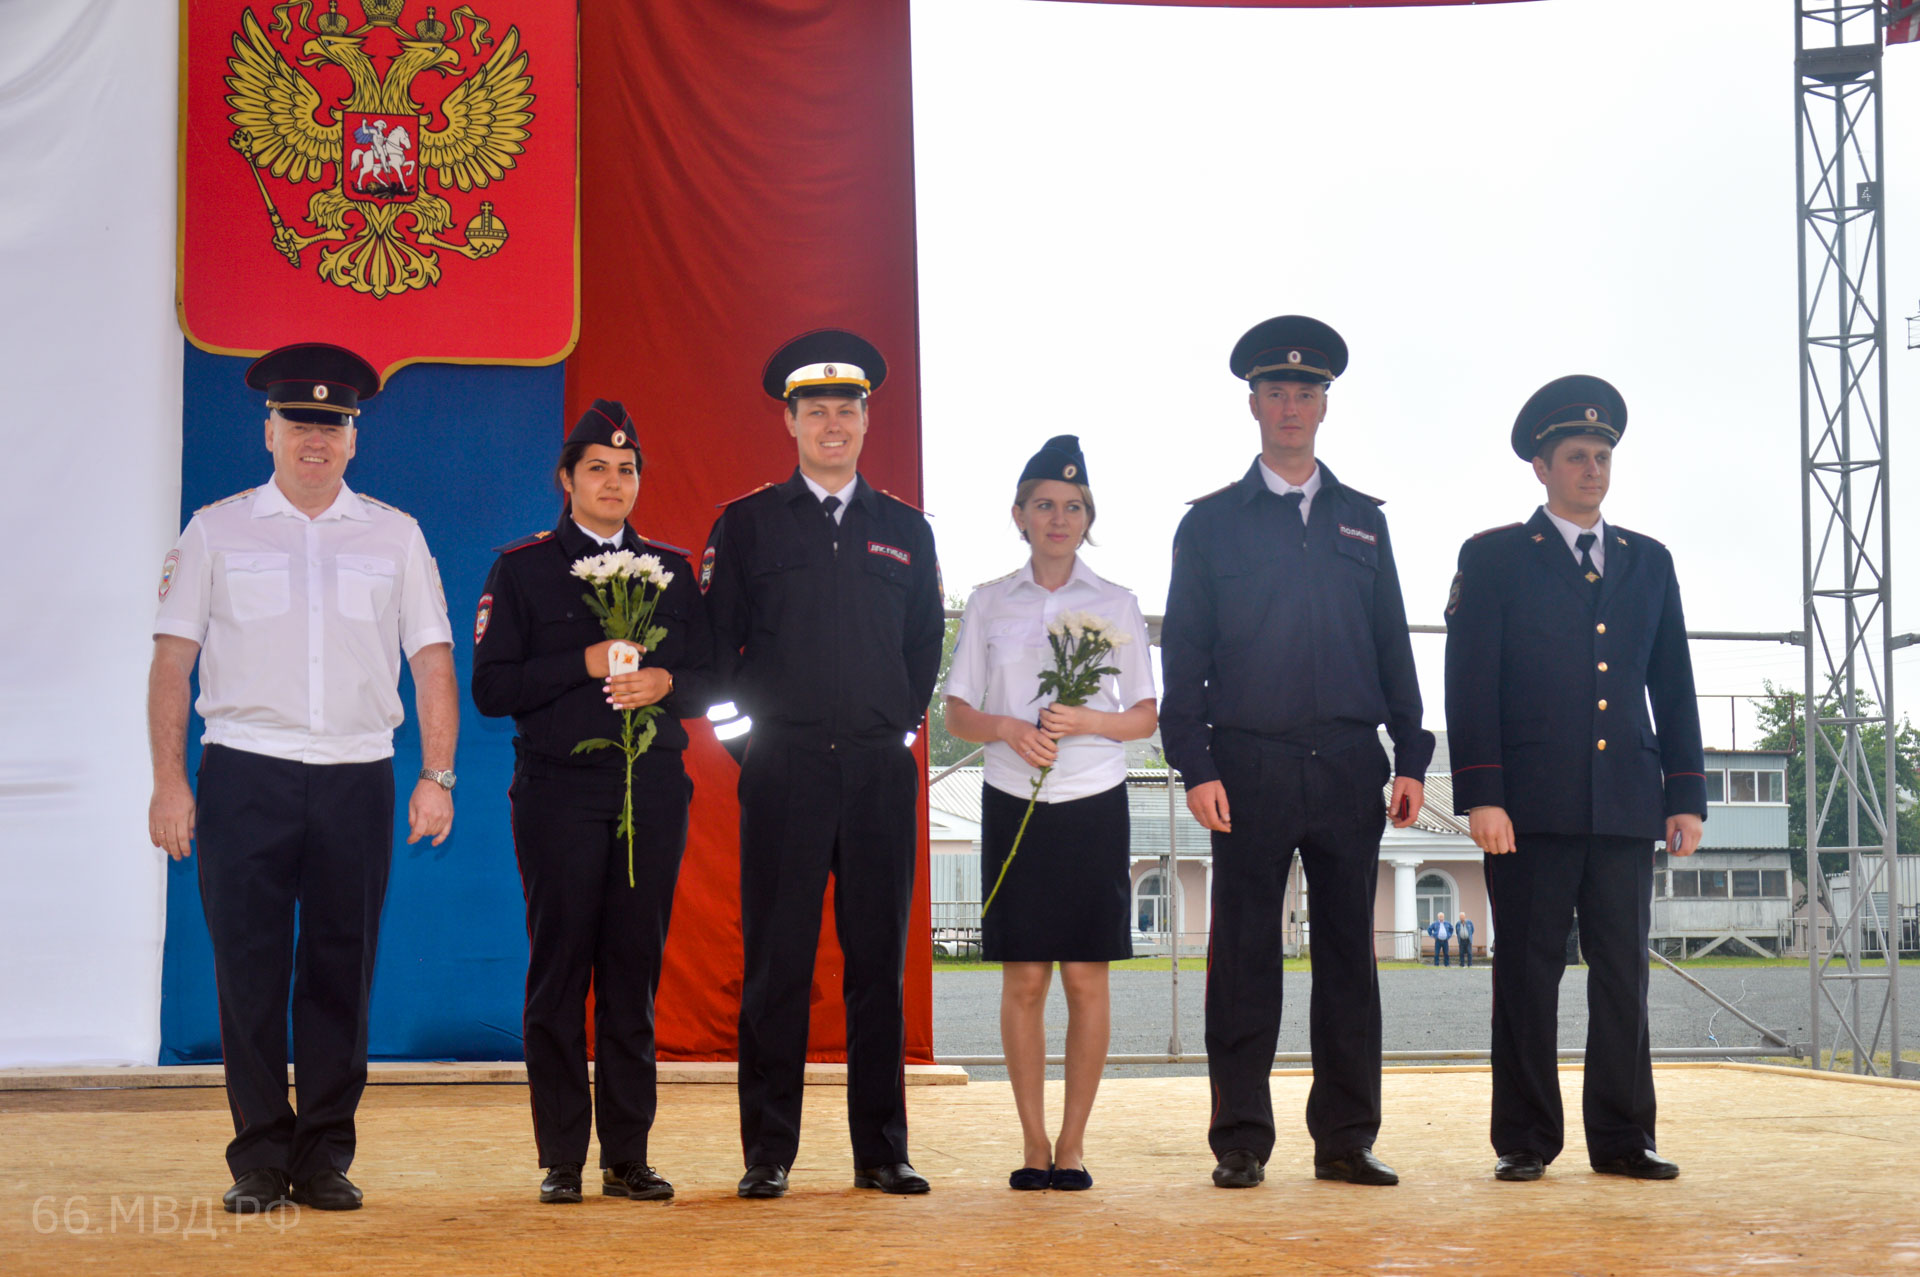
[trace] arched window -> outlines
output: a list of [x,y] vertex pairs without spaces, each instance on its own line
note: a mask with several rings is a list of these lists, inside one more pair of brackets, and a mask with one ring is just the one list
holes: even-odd
[[1450,922],[1457,916],[1458,909],[1454,884],[1446,877],[1435,872],[1421,875],[1416,884],[1417,929],[1423,933],[1434,920],[1437,913],[1445,912]]
[[1155,871],[1143,876],[1136,887],[1134,916],[1137,932],[1144,935],[1164,935],[1168,930],[1170,914],[1170,902],[1167,897],[1166,880],[1162,873]]

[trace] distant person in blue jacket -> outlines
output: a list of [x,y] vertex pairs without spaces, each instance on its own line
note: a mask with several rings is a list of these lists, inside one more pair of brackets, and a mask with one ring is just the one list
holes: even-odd
[[1444,913],[1439,913],[1426,930],[1434,941],[1434,966],[1450,966],[1448,945],[1454,934],[1454,929],[1448,922]]
[[1475,926],[1469,917],[1463,913],[1458,915],[1453,925],[1453,930],[1456,941],[1456,951],[1461,958],[1463,967],[1471,967],[1473,963],[1473,941]]

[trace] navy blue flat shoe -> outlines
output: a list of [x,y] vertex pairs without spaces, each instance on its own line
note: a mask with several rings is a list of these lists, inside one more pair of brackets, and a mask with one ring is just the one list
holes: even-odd
[[1075,1169],[1057,1167],[1050,1172],[1048,1187],[1055,1190],[1068,1191],[1082,1191],[1092,1188],[1093,1178],[1083,1167]]
[[1042,1169],[1024,1166],[1009,1175],[1009,1188],[1021,1191],[1036,1191],[1048,1189],[1052,1169]]

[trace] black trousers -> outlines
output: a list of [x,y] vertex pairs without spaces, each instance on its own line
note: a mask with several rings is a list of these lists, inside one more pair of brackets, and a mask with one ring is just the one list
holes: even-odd
[[1653,854],[1651,839],[1521,833],[1514,853],[1485,857],[1485,869],[1498,940],[1493,959],[1492,1076],[1492,1142],[1497,1153],[1531,1152],[1550,1163],[1564,1147],[1564,1120],[1557,1066],[1557,997],[1567,960],[1567,939],[1577,906],[1581,946],[1588,963],[1589,1024],[1584,1081],[1583,1118],[1590,1160],[1597,1163],[1654,1147],[1655,1109],[1647,1001]]
[[[597,1116],[601,1166],[647,1160],[648,1138],[656,1111],[654,1007],[677,876],[686,843],[691,786],[678,751],[660,750],[637,758],[633,775],[633,885],[629,887],[627,838],[616,832],[625,793],[624,767],[571,767],[523,757],[510,790],[514,844],[526,904],[529,951],[523,1031],[536,1145],[541,1166],[585,1162],[591,1129]],[[584,1001],[593,988],[596,1068],[589,1090]]]
[[[369,1000],[392,847],[394,784],[391,761],[315,766],[209,744],[198,769],[197,822],[200,894],[212,942],[225,1076],[235,1133],[226,1157],[234,1177],[257,1168],[282,1168],[297,1184],[326,1169],[348,1170],[356,1152],[354,1113],[365,1085]],[[290,980],[292,1044],[298,1112],[288,1101],[287,1072]]]
[[833,876],[836,932],[846,962],[842,977],[847,1022],[849,1122],[856,1167],[908,1161],[904,1081],[903,972],[917,849],[918,769],[910,750],[898,744],[875,746],[804,744],[757,733],[743,765],[740,781],[741,891],[745,970],[739,1026],[739,1098],[745,1164],[792,1165],[797,1155],[810,1017],[810,995],[826,883]]
[[1464,939],[1456,938],[1455,942],[1461,962],[1464,967],[1471,967],[1473,963],[1473,949],[1471,939]]
[[1310,1022],[1314,1077],[1305,1113],[1318,1160],[1330,1160],[1373,1144],[1380,1125],[1381,1017],[1374,948],[1374,911],[1385,806],[1382,791],[1390,766],[1376,739],[1337,754],[1309,755],[1231,733],[1215,733],[1212,749],[1230,805],[1232,833],[1213,833],[1212,927],[1206,995],[1206,1043],[1214,1102],[1208,1141],[1217,1156],[1242,1148],[1266,1161],[1276,1138],[1269,1083],[1282,1011],[1283,900],[1294,853],[1302,857],[1310,894],[1312,964]]

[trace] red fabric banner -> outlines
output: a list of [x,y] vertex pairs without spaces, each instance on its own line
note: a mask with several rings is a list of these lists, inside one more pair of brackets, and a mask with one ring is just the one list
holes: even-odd
[[[846,327],[870,338],[888,358],[889,378],[873,400],[861,471],[874,484],[918,505],[921,493],[910,64],[906,0],[768,0],[720,5],[665,0],[582,6],[582,339],[567,367],[570,417],[600,395],[623,400],[639,427],[646,463],[634,524],[646,534],[689,548],[696,563],[720,502],[791,474],[796,456],[778,405],[760,389],[762,363],[785,339],[818,326]],[[687,759],[697,787],[658,1001],[658,1053],[666,1059],[734,1059],[741,978],[735,766],[701,724]],[[924,820],[906,983],[908,1061],[932,1061],[930,917]],[[811,1059],[844,1060],[845,1028],[830,893],[814,975]]]
[[1920,2],[1904,2],[1900,0],[1889,0],[1884,43],[1889,46],[1896,44],[1920,41]]
[[181,326],[196,346],[220,354],[255,354],[291,341],[324,339],[349,344],[385,372],[415,361],[544,364],[566,357],[577,321],[576,0],[483,0],[435,6],[403,0],[182,0],[178,300]]

